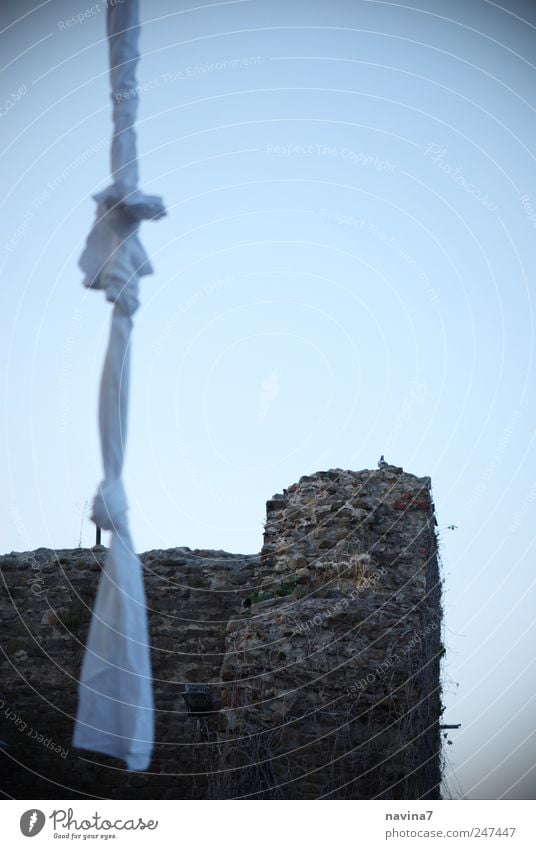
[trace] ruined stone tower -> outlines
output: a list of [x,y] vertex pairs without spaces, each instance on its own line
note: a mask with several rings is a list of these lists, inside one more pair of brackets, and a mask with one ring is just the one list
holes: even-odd
[[[9,743],[10,778],[3,781],[15,798],[66,798],[91,795],[107,798],[381,798],[422,799],[440,796],[440,687],[441,627],[440,582],[430,482],[391,466],[377,471],[330,470],[305,477],[268,501],[263,550],[257,556],[180,548],[142,554],[149,606],[157,723],[155,752],[150,774],[132,775],[117,770],[117,761],[71,749],[70,738],[76,703],[76,677],[104,549],[11,554],[0,559],[5,585],[1,612],[7,634],[2,670],[1,737]],[[182,694],[185,683],[207,683],[213,709],[209,715],[189,715]]]

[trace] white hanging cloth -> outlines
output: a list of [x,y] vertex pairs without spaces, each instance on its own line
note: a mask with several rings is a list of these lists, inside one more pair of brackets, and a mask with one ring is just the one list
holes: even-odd
[[79,263],[85,274],[84,286],[104,290],[113,307],[110,336],[101,379],[99,410],[99,420],[104,476],[94,500],[92,517],[98,526],[111,531],[111,542],[100,578],[81,670],[77,716],[73,736],[73,746],[114,756],[125,760],[129,770],[146,770],[150,764],[154,735],[152,680],[146,604],[141,563],[134,552],[127,521],[127,502],[121,478],[126,434],[129,384],[129,361],[132,315],[138,306],[139,276],[152,273],[152,268],[137,235],[141,219],[154,219],[166,214],[161,199],[143,194],[138,188],[138,170],[134,127],[137,111],[136,67],[138,62],[139,15],[138,0],[124,0],[107,6],[107,20],[114,126],[111,154],[113,184],[95,196],[98,212]]

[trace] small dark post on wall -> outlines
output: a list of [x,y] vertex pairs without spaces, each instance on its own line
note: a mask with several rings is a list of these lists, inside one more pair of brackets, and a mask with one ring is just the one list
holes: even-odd
[[96,529],[96,545],[99,546],[101,545],[101,529],[97,524]]

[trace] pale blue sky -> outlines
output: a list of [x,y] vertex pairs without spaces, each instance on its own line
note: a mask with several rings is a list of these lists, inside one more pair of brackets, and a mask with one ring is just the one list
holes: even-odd
[[[535,795],[534,682],[534,427],[533,293],[536,192],[534,177],[536,10],[527,3],[449,2],[420,1],[411,8],[385,2],[247,0],[209,5],[142,0],[139,145],[142,186],[165,199],[169,216],[141,231],[156,272],[142,281],[142,306],[135,317],[131,411],[125,475],[133,536],[139,551],[183,545],[248,553],[260,550],[266,499],[304,474],[335,467],[374,468],[380,453],[416,475],[431,475],[440,528],[455,522],[459,530],[442,532],[446,606],[447,680],[445,722],[464,722],[447,752],[456,770],[452,791],[476,798]],[[2,180],[0,266],[2,277],[0,344],[3,369],[1,551],[77,545],[80,522],[75,506],[92,496],[101,473],[95,403],[111,308],[100,293],[84,291],[77,262],[95,211],[90,195],[108,183],[109,107],[104,4],[51,0],[1,33],[0,115]],[[2,5],[3,29],[37,5],[26,1]],[[83,544],[93,544],[94,526],[84,523]]]

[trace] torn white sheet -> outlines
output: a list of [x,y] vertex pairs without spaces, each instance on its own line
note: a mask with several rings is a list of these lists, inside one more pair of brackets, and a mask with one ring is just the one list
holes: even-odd
[[83,285],[105,291],[107,299],[114,304],[109,343],[102,374],[99,407],[99,420],[104,476],[94,501],[92,518],[98,526],[111,531],[111,543],[100,578],[81,671],[77,717],[73,735],[74,746],[125,759],[129,770],[146,770],[150,763],[154,734],[152,683],[147,613],[141,563],[134,552],[127,521],[127,502],[121,479],[126,435],[129,383],[129,349],[132,326],[132,315],[138,306],[139,277],[151,273],[152,268],[138,237],[139,222],[143,219],[155,219],[165,214],[161,198],[142,194],[137,187],[138,173],[134,125],[137,111],[136,68],[139,56],[137,48],[139,33],[138,0],[124,0],[107,8],[107,17],[113,109],[112,168],[113,184],[97,196],[97,216],[79,263],[86,276]]

